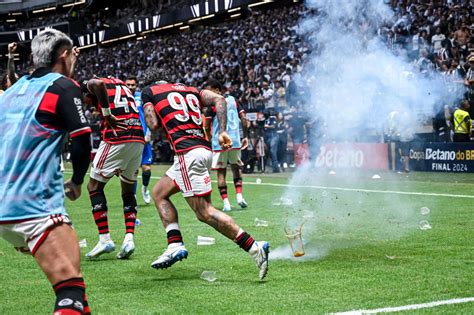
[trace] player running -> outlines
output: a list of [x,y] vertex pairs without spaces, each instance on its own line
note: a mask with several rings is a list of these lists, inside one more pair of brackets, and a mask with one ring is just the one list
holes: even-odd
[[122,246],[115,258],[126,259],[135,251],[134,236],[135,225],[137,214],[137,204],[134,191],[134,187],[137,177],[144,145],[144,136],[138,111],[133,96],[123,81],[113,78],[94,78],[81,82],[81,88],[92,100],[96,108],[100,108],[104,119],[101,127],[102,131],[102,140],[93,161],[88,185],[88,189],[92,207],[93,216],[99,232],[99,240],[96,246],[85,256],[89,258],[96,258],[105,253],[109,253],[115,250],[115,246],[110,236],[107,216],[108,208],[104,188],[109,180],[115,175],[120,177],[124,216],[126,230]]
[[135,102],[139,111],[140,118],[144,132],[145,136],[145,143],[141,161],[142,177],[142,186],[141,191],[144,202],[148,205],[151,201],[151,196],[148,187],[150,181],[151,175],[152,154],[151,137],[151,133],[146,126],[141,98],[141,92],[137,90],[138,86],[138,81],[136,77],[130,77],[126,79],[125,83],[131,92],[134,97]]
[[[73,72],[79,51],[68,36],[55,29],[47,29],[37,34],[31,44],[32,57],[36,70],[30,75],[25,75],[6,91],[0,99],[0,235],[14,246],[20,252],[31,253],[52,285],[56,295],[54,314],[90,314],[85,291],[85,286],[80,269],[80,253],[78,240],[64,206],[64,194],[73,201],[81,196],[81,186],[89,165],[90,141],[90,130],[83,112],[81,91],[77,83],[68,78]],[[60,167],[61,150],[69,132],[72,145],[71,156],[73,172],[72,178],[65,182]]]
[[[217,170],[218,184],[219,191],[224,204],[223,211],[231,211],[231,205],[228,197],[226,179],[227,164],[230,164],[232,170],[237,202],[241,208],[247,208],[248,204],[243,197],[242,192],[242,171],[243,163],[241,160],[241,149],[245,149],[248,144],[248,123],[246,117],[245,110],[237,102],[233,96],[227,94],[226,98],[227,108],[227,131],[232,141],[232,148],[228,150],[222,150],[219,144],[218,138],[219,128],[219,124],[215,108],[206,111],[205,129],[208,139],[211,139],[213,155],[212,164],[212,169]],[[211,80],[206,85],[206,89],[210,90],[221,95],[223,91],[222,85],[217,80]],[[240,133],[239,118],[242,125],[243,136],[242,143],[240,139]],[[212,123],[212,132],[211,129],[211,121]]]
[[219,142],[223,150],[231,148],[232,141],[226,131],[227,122],[226,103],[224,97],[209,90],[203,90],[199,92],[196,88],[174,83],[169,83],[169,76],[165,70],[152,67],[145,72],[145,82],[150,85],[142,91],[142,98],[147,125],[152,130],[156,130],[160,124],[167,133],[175,152],[174,162],[172,166],[153,188],[152,196],[167,234],[168,248],[152,263],[152,267],[159,269],[166,268],[187,257],[188,252],[184,245],[178,221],[178,214],[177,210],[169,198],[180,191],[198,219],[214,228],[223,235],[237,243],[242,249],[248,252],[255,261],[259,270],[260,279],[265,278],[268,268],[269,243],[264,241],[257,242],[249,234],[239,227],[231,217],[212,206],[210,195],[212,191],[211,182],[209,171],[212,159],[212,153],[210,143],[205,139],[202,126],[203,122],[201,111],[202,106],[209,107],[215,107],[220,130],[218,136]]

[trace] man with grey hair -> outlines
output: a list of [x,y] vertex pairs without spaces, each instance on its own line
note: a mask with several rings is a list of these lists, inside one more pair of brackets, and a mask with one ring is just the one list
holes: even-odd
[[[81,186],[90,161],[90,130],[83,112],[81,91],[78,84],[69,78],[73,73],[77,57],[79,53],[68,36],[54,29],[48,29],[39,33],[33,40],[31,46],[33,60],[36,70],[30,75],[26,75],[5,92],[0,101],[0,193],[0,236],[12,244],[18,251],[32,255],[53,286],[56,296],[54,314],[90,314],[85,292],[85,286],[80,269],[80,254],[78,240],[64,206],[64,194],[71,200],[77,200],[81,194]],[[65,182],[59,166],[62,145],[68,136],[72,139],[71,157],[73,169],[73,177]]]

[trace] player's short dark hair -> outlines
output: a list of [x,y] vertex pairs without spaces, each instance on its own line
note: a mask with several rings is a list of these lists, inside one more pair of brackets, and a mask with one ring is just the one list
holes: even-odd
[[139,82],[136,76],[129,76],[126,78],[126,82],[128,80],[133,80],[138,83]]
[[172,78],[172,74],[171,73],[167,68],[155,66],[150,66],[152,67],[147,68],[143,75],[143,79],[142,80],[144,85],[147,86],[159,81],[162,81],[171,82]]
[[205,87],[209,87],[213,89],[216,89],[221,92],[223,91],[223,87],[221,83],[218,81],[213,79],[206,81]]

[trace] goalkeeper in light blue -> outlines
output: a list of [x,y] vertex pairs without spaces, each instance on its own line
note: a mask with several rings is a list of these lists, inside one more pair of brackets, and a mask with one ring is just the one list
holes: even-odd
[[[248,144],[248,121],[244,110],[237,102],[233,96],[227,94],[226,98],[227,104],[227,132],[231,138],[233,143],[232,148],[226,151],[222,150],[218,142],[218,132],[219,128],[217,119],[214,108],[206,114],[206,119],[205,130],[208,137],[212,144],[213,155],[212,166],[212,170],[217,170],[218,180],[218,188],[224,205],[222,211],[231,211],[232,209],[228,196],[226,180],[227,165],[230,164],[233,175],[233,179],[236,192],[236,200],[238,205],[242,208],[247,208],[248,205],[243,196],[242,191],[242,171],[243,163],[241,160],[241,150],[246,148]],[[206,88],[222,95],[223,90],[222,86],[218,81],[212,80],[207,82]],[[242,128],[243,137],[241,142],[241,130]]]

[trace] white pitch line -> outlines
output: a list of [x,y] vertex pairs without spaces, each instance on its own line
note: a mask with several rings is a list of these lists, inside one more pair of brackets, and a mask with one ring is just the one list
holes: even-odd
[[439,306],[446,305],[460,304],[465,303],[474,302],[474,297],[468,297],[466,298],[458,298],[440,301],[437,301],[419,304],[415,304],[403,306],[395,307],[390,307],[368,310],[356,310],[344,312],[332,313],[332,315],[355,315],[372,314],[387,313],[404,311],[408,311],[427,308],[431,308]]
[[[277,184],[279,183],[262,183],[258,184],[254,182],[243,182],[243,184],[248,185],[271,186],[276,187],[299,188],[306,188],[324,190],[344,191],[355,192],[377,193],[382,194],[412,195],[442,197],[461,198],[474,199],[474,195],[449,194],[443,193],[417,192],[398,191],[388,190],[383,190],[365,189],[355,188],[333,187],[329,186],[307,185]],[[151,176],[151,179],[159,179],[162,177],[156,176]],[[64,173],[72,174],[72,172],[67,169]],[[233,184],[233,181],[227,181],[228,184]],[[217,183],[217,180],[212,180],[212,182]],[[140,178],[142,176],[137,176]]]

